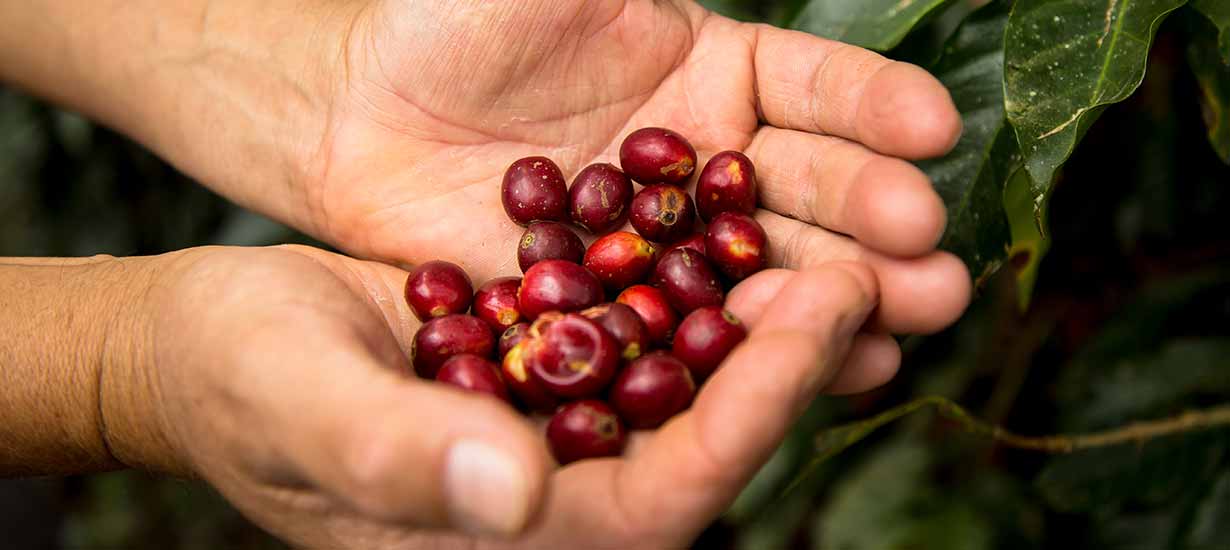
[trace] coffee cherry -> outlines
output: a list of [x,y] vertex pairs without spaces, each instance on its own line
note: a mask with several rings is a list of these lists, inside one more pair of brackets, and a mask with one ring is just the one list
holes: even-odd
[[567,188],[563,174],[554,162],[544,157],[527,157],[514,162],[507,170],[504,176],[501,189],[502,202],[506,213],[513,222],[524,226],[534,221],[568,221]]
[[495,334],[502,334],[505,330],[523,320],[522,316],[518,308],[518,300],[517,295],[522,279],[515,277],[505,277],[491,280],[481,286],[475,294],[473,306],[473,314],[488,324]]
[[469,309],[473,292],[471,280],[462,268],[454,264],[443,261],[430,261],[418,266],[409,274],[404,289],[405,300],[420,321],[426,321],[432,318],[453,314],[464,313]]
[[421,326],[413,339],[411,352],[413,365],[419,376],[426,379],[434,379],[441,365],[453,355],[469,353],[480,357],[490,357],[494,350],[494,338],[489,327],[482,320],[472,316],[455,314],[433,319]]
[[578,235],[566,225],[555,222],[534,222],[529,225],[519,241],[517,253],[518,264],[523,273],[539,261],[555,259],[568,261],[574,263],[581,263],[586,248]]
[[685,364],[664,352],[653,352],[633,361],[620,374],[613,385],[610,394],[610,402],[619,415],[634,429],[648,429],[657,428],[669,419],[689,406],[696,392],[696,386]]
[[733,212],[723,212],[715,217],[707,228],[706,237],[706,253],[721,272],[734,281],[739,281],[765,268],[767,264],[767,236],[761,225],[753,218],[745,214]]
[[663,183],[681,185],[688,180],[696,168],[697,160],[696,151],[684,137],[673,131],[661,128],[643,128],[628,135],[620,146],[620,162],[623,169],[634,180],[644,185],[649,185]]
[[553,311],[569,312],[577,311],[591,307],[603,301],[604,293],[600,281],[590,272],[581,265],[561,260],[545,260],[534,265],[525,272],[519,292],[519,309],[525,317],[532,320],[537,318],[542,312]]
[[649,330],[642,318],[634,309],[627,305],[618,303],[607,303],[582,311],[581,315],[595,321],[600,325],[618,341],[623,359],[628,360],[633,360],[649,349]]
[[630,222],[634,229],[648,240],[661,243],[672,243],[686,237],[692,232],[695,222],[695,210],[692,200],[683,189],[668,184],[660,184],[646,187],[636,194],[631,204]]
[[682,248],[673,251],[663,256],[656,266],[651,281],[653,285],[661,289],[672,307],[677,311],[685,315],[701,307],[723,304],[725,295],[716,273],[708,260],[704,256],[690,249]]
[[653,265],[655,253],[654,247],[642,237],[633,233],[621,231],[605,235],[594,242],[586,252],[583,265],[596,276],[608,290],[616,291],[644,281]]
[[756,209],[757,185],[754,166],[749,158],[737,151],[724,151],[711,158],[699,175],[695,193],[698,212],[703,220],[711,221],[720,213],[730,211],[751,215]]
[[673,250],[680,248],[687,248],[698,252],[703,255],[706,253],[705,242],[705,233],[695,233],[690,236],[673,244],[666,248],[658,251],[659,258]]
[[501,371],[506,385],[521,404],[531,411],[542,413],[550,413],[558,404],[558,399],[535,377],[526,364],[526,350],[531,341],[527,338],[515,345],[505,354],[501,363]]
[[623,425],[616,413],[606,404],[597,400],[585,400],[564,405],[557,410],[547,425],[546,436],[553,455],[562,466],[583,459],[618,456],[624,448],[626,435]]
[[602,391],[614,376],[620,364],[620,350],[618,341],[597,323],[581,315],[570,313],[558,319],[543,319],[547,324],[545,328],[531,327],[531,333],[535,336],[525,342],[525,362],[535,377],[554,394],[563,398],[581,398],[596,395]]
[[594,164],[585,168],[578,174],[569,190],[569,209],[572,221],[594,234],[602,234],[617,228],[624,223],[633,194],[632,182],[622,171],[610,164]]
[[501,377],[499,368],[496,364],[485,358],[469,354],[461,354],[453,356],[444,362],[437,373],[435,379],[440,382],[478,393],[488,394],[508,402],[509,396]]
[[499,357],[502,358],[506,356],[508,352],[528,335],[530,324],[526,322],[520,322],[509,327],[502,333],[498,341],[498,349]]
[[731,313],[717,306],[696,309],[682,321],[677,330],[672,344],[672,354],[687,365],[695,381],[703,381],[715,371],[733,349],[747,337],[746,327]]
[[630,307],[639,315],[646,325],[651,343],[657,345],[668,345],[679,321],[678,314],[669,304],[665,294],[660,289],[645,285],[636,285],[625,290],[617,297],[616,302]]

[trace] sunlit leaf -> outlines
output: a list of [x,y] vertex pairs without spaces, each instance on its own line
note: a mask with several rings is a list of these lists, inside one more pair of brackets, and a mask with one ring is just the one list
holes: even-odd
[[[1223,162],[1230,164],[1230,62],[1215,52],[1213,40],[1209,37],[1195,36],[1188,47],[1187,58],[1200,86],[1203,112],[1210,143]],[[1224,4],[1226,10],[1230,13],[1230,0]]]
[[1192,0],[1192,6],[1198,11],[1204,14],[1218,29],[1217,43],[1224,62],[1230,64],[1230,3],[1225,0]]
[[1148,53],[1157,27],[1167,14],[1186,3],[1182,0],[1018,0],[1014,5],[1006,31],[1005,84],[1008,117],[1014,127],[1032,182],[1032,191],[1039,220],[1056,172],[1068,158],[1084,133],[1106,106],[1126,99],[1143,81]]

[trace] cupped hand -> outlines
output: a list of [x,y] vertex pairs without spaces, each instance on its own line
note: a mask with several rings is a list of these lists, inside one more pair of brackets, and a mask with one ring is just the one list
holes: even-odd
[[551,156],[570,177],[591,162],[616,162],[621,138],[641,126],[665,126],[687,135],[705,159],[723,149],[743,150],[755,161],[761,186],[759,219],[769,233],[772,266],[799,269],[838,259],[869,262],[882,284],[883,300],[873,322],[878,330],[903,333],[936,331],[953,321],[968,303],[971,281],[959,259],[933,250],[945,224],[945,208],[924,174],[905,160],[939,155],[951,148],[960,133],[960,120],[945,89],[925,71],[855,47],[765,25],[744,24],[710,13],[690,0],[566,0],[507,2],[381,0],[370,4],[349,20],[324,136],[307,154],[309,168],[303,186],[310,230],[354,254],[405,266],[442,258],[461,264],[477,281],[517,272],[513,253],[520,231],[503,213],[499,197],[501,176],[512,160],[531,155]]
[[309,548],[683,548],[726,507],[777,446],[793,420],[822,388],[864,388],[870,383],[835,367],[845,362],[875,362],[887,350],[854,337],[877,303],[879,284],[865,265],[837,263],[801,271],[771,270],[745,281],[731,296],[729,307],[748,322],[751,334],[701,390],[692,408],[656,431],[635,434],[624,457],[582,461],[556,470],[538,427],[498,400],[414,378],[404,355],[417,322],[399,297],[403,271],[380,263],[362,262],[302,246],[260,249],[193,249],[170,267],[152,292],[150,369],[146,374],[156,397],[140,420],[157,426],[184,466],[209,481],[250,518],[294,545]]

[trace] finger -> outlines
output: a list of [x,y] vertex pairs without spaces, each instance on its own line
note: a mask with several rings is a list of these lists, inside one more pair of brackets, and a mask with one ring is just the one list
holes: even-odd
[[823,390],[826,395],[845,395],[861,393],[877,388],[887,383],[896,375],[901,363],[901,350],[895,339],[886,334],[859,333],[855,338],[851,349],[845,363]]
[[799,273],[777,295],[751,333],[703,388],[691,409],[671,420],[619,468],[615,483],[630,521],[653,525],[669,522],[672,529],[697,529],[725,507],[776,448],[791,423],[832,375],[849,350],[851,338],[876,304],[877,286],[872,272],[860,264],[833,264]]
[[836,232],[851,235],[868,247],[890,255],[910,257],[924,254],[934,249],[943,232],[946,219],[945,207],[925,174],[915,166],[899,159],[875,153],[863,146],[844,139],[764,126],[756,135],[746,152],[756,165],[760,200],[763,207],[801,221],[822,226]]
[[946,252],[936,252],[918,258],[904,259],[886,256],[867,249],[850,238],[761,209],[755,216],[769,235],[769,264],[776,267],[802,269],[833,261],[864,261],[874,269],[881,288],[880,306],[873,319],[873,328],[895,333],[927,334],[942,330],[957,319],[969,303],[972,283],[966,267],[958,258]]
[[[830,384],[823,389],[825,393],[839,395],[864,392],[887,383],[897,373],[901,358],[900,348],[894,339],[886,334],[862,332],[856,335],[850,353]],[[725,307],[752,328],[758,324],[770,302],[795,275],[794,271],[783,269],[771,269],[760,272],[737,285],[728,295]]]
[[511,535],[523,530],[541,504],[551,462],[537,433],[513,408],[496,399],[396,375],[359,353],[309,349],[300,360],[299,391],[288,391],[283,406],[294,420],[285,425],[284,450],[312,481],[360,513],[378,521],[408,523],[416,527],[456,528],[477,534]]
[[860,142],[879,152],[906,158],[924,158],[942,155],[954,146],[961,132],[961,120],[948,92],[934,77],[916,66],[890,60],[861,48],[767,25],[749,25],[746,29],[755,39],[754,63],[760,110],[767,123],[778,127],[839,136]]

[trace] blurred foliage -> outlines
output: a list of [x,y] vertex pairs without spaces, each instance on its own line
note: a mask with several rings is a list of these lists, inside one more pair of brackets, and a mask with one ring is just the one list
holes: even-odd
[[[1223,0],[1155,0],[1052,0],[851,2],[844,0],[718,0],[705,3],[742,20],[765,21],[859,41],[930,69],[949,87],[965,121],[966,133],[952,156],[919,164],[933,177],[952,217],[943,245],[965,259],[980,287],[979,298],[958,325],[938,335],[905,339],[903,372],[887,387],[861,396],[818,399],[731,509],[697,542],[697,548],[866,550],[1069,548],[1213,550],[1230,547],[1230,429],[1200,430],[1054,456],[1008,448],[944,416],[920,412],[875,430],[812,470],[818,432],[870,417],[925,394],[954,400],[982,420],[1027,435],[1088,433],[1169,417],[1230,402],[1230,168],[1225,163],[1226,9]],[[228,204],[120,136],[16,93],[0,91],[0,255],[151,254],[199,244],[261,244],[311,239]],[[276,548],[281,546],[250,524],[205,484],[124,473],[0,484],[0,537],[6,547],[108,549]],[[1038,137],[1072,120],[1054,136]]]

